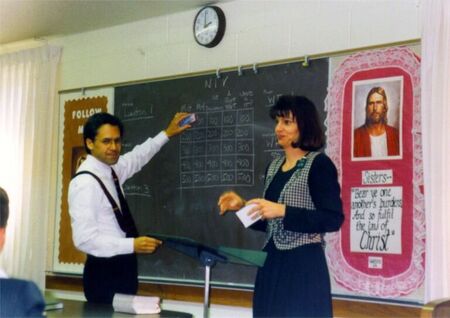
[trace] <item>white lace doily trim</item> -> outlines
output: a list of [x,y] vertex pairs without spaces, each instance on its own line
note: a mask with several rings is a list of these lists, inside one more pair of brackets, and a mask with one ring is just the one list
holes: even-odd
[[420,103],[420,61],[413,51],[405,47],[394,47],[390,48],[357,53],[346,58],[334,73],[333,79],[328,89],[328,93],[325,103],[325,109],[327,113],[326,123],[327,147],[326,152],[336,165],[339,173],[340,182],[342,179],[342,166],[341,157],[343,102],[344,87],[351,76],[359,71],[390,67],[396,67],[400,68],[411,76],[413,92],[413,121],[412,125],[413,161],[413,245],[410,265],[404,272],[393,277],[386,278],[378,276],[371,276],[356,269],[349,265],[343,255],[341,243],[341,232],[334,233],[326,235],[326,252],[330,270],[338,284],[349,290],[371,296],[394,297],[410,294],[423,284],[424,276],[425,229],[424,197],[421,188],[423,184]]

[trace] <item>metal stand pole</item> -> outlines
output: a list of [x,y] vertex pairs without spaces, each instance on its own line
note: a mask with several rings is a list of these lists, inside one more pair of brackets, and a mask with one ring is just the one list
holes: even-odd
[[209,265],[205,265],[205,277],[204,296],[204,310],[203,317],[205,318],[209,318],[209,313],[210,295],[210,284],[211,266]]

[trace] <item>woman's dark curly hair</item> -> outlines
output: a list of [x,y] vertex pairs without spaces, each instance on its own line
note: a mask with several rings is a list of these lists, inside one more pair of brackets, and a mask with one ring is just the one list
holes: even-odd
[[277,117],[288,117],[291,112],[297,123],[300,134],[299,140],[291,145],[306,151],[316,151],[323,147],[325,142],[322,128],[319,121],[319,117],[315,105],[309,99],[303,96],[296,96],[284,95],[279,97],[277,101],[270,109],[270,116],[273,120]]

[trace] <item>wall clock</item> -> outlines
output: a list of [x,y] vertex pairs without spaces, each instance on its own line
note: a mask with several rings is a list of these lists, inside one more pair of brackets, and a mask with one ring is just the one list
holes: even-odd
[[222,39],[225,32],[226,25],[225,14],[219,7],[215,6],[205,6],[198,12],[194,20],[193,30],[195,39],[197,43],[201,45],[206,47],[211,48],[219,44]]

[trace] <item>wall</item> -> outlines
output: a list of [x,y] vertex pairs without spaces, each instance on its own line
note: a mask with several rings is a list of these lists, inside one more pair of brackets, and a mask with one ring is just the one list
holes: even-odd
[[147,79],[229,67],[339,51],[420,38],[420,0],[346,0],[284,0],[260,1],[238,0],[220,4],[227,18],[227,28],[223,40],[217,47],[210,49],[197,45],[192,35],[192,25],[196,11],[189,11],[168,16],[160,17],[100,30],[53,39],[51,43],[63,46],[64,52],[62,57],[60,90],[63,90]]

